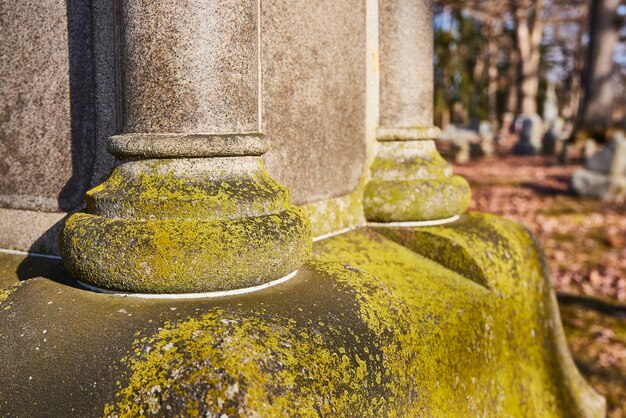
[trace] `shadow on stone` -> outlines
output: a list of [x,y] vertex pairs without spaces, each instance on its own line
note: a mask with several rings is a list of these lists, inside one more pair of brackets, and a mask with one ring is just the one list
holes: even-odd
[[69,90],[71,129],[71,156],[72,174],[58,195],[58,208],[69,213],[64,218],[52,226],[35,241],[28,250],[30,254],[20,261],[16,257],[15,278],[20,281],[41,277],[66,285],[80,287],[64,268],[60,258],[55,258],[59,253],[59,234],[67,218],[83,206],[84,196],[90,185],[96,152],[95,135],[95,82],[93,52],[93,27],[91,2],[86,2],[79,0],[67,0],[66,6],[67,16],[67,35],[69,70]]
[[72,175],[58,195],[58,203],[60,210],[69,211],[81,205],[85,193],[89,187],[95,155],[95,86],[93,62],[92,16],[90,3],[79,0],[67,0],[68,44],[70,110],[71,124],[71,153]]
[[15,266],[15,276],[18,281],[22,281],[39,277],[48,279],[58,283],[78,288],[82,288],[70,275],[65,269],[60,258],[56,256],[45,255],[40,253],[41,248],[47,248],[51,242],[58,243],[58,237],[61,229],[70,213],[49,229],[33,244],[29,250],[29,254]]

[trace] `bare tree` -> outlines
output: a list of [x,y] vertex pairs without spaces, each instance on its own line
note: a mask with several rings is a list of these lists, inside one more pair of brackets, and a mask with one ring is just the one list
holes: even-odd
[[509,0],[511,14],[515,23],[516,43],[519,59],[519,99],[518,112],[526,117],[537,113],[537,96],[539,89],[539,69],[541,57],[541,43],[544,27],[543,13],[545,5],[544,0]]
[[618,14],[618,8],[621,4],[625,4],[623,0],[592,0],[589,27],[589,43],[587,61],[583,78],[584,96],[581,104],[577,128],[603,136],[611,125],[611,109],[613,102],[612,78],[614,71],[614,62],[613,55],[619,34],[619,27],[623,20]]

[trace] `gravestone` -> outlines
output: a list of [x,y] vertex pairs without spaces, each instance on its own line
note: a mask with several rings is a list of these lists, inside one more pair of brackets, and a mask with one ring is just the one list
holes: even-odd
[[562,142],[567,138],[564,136],[565,122],[562,118],[558,118],[550,124],[549,128],[544,136],[542,143],[542,155],[556,155],[562,147]]
[[623,133],[617,132],[606,146],[588,159],[584,168],[574,173],[571,180],[571,187],[573,191],[579,195],[608,201],[623,202],[626,198],[626,139]]
[[480,152],[481,156],[489,157],[494,155],[495,150],[494,143],[496,135],[495,134],[493,125],[488,121],[481,121],[479,126],[480,144]]
[[[41,99],[41,66],[3,66],[2,77],[10,98],[5,120],[32,120],[31,125],[57,130],[52,138],[26,128],[18,132],[30,136],[23,146],[19,136],[4,137],[6,147],[38,152],[54,140],[68,157],[68,108],[82,122],[89,157],[71,161],[81,167],[78,184],[99,183],[86,193],[84,209],[40,205],[63,190],[63,182],[24,186],[36,199],[11,198],[13,186],[4,181],[4,228],[13,223],[17,232],[2,242],[2,272],[17,272],[0,281],[0,414],[10,416],[546,416],[604,416],[605,402],[580,376],[568,350],[541,249],[526,228],[496,216],[466,212],[471,194],[467,181],[455,175],[434,146],[441,133],[433,124],[432,5],[428,0],[308,1],[210,0],[149,2],[141,0],[48,3],[3,1],[2,8],[18,20],[0,35],[17,50],[57,57],[62,67],[50,69],[52,98]],[[62,217],[61,258],[8,251],[26,228],[18,222],[35,223],[47,209]],[[63,76],[72,56],[64,30],[71,27],[75,14],[91,19],[91,31],[83,24],[81,68],[94,68],[93,83],[74,85]],[[11,154],[4,154],[4,165],[30,183],[39,181],[42,167],[15,167]],[[48,164],[50,178],[67,179],[67,169]],[[34,83],[32,89],[5,84],[12,77]],[[44,41],[24,33],[42,24]],[[87,97],[85,106],[74,108],[68,96]],[[116,159],[101,155],[107,149]]]
[[553,83],[549,83],[546,92],[546,96],[543,105],[543,121],[545,128],[545,132],[541,144],[541,153],[544,155],[555,155],[558,148],[560,148],[564,126],[564,120],[559,117],[558,100],[556,95],[555,86]]
[[513,148],[513,153],[517,155],[535,155],[541,151],[542,144],[541,144],[544,132],[543,127],[543,123],[540,117],[536,115],[526,116],[522,117],[520,122],[521,126],[520,138]]
[[549,83],[546,90],[546,96],[543,105],[543,122],[548,130],[559,117],[558,101],[556,93],[555,86],[553,83]]

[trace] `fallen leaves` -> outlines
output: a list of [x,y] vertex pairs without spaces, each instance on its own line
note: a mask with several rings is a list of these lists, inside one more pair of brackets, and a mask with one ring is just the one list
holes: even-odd
[[573,172],[580,168],[579,164],[557,165],[551,157],[536,156],[532,157],[521,157],[505,154],[495,158],[456,166],[455,171],[469,180],[472,185],[473,195],[471,210],[495,213],[522,223],[537,235],[543,246],[551,267],[552,277],[558,290],[570,293],[607,297],[626,302],[626,205],[611,204],[573,196],[568,189],[568,182]]

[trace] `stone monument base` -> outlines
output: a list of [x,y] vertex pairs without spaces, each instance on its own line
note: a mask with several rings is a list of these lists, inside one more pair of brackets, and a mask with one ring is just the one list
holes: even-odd
[[605,403],[581,378],[568,351],[554,295],[541,250],[529,232],[515,223],[491,215],[471,214],[445,225],[416,228],[364,227],[314,243],[313,256],[292,279],[257,292],[225,297],[190,299],[141,299],[96,293],[44,278],[24,281],[0,293],[0,357],[11,360],[0,363],[0,411],[11,416],[318,416],[535,416],[604,417]]

